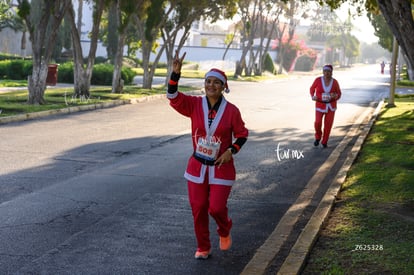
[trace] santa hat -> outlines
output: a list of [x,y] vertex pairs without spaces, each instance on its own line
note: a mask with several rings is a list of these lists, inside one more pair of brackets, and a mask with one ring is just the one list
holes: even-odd
[[323,71],[328,70],[333,71],[333,66],[329,64],[323,66]]
[[205,78],[206,79],[209,77],[215,77],[219,79],[223,84],[225,88],[224,90],[227,94],[228,93],[230,92],[227,81],[227,77],[225,73],[218,69],[214,68],[212,69],[206,73]]

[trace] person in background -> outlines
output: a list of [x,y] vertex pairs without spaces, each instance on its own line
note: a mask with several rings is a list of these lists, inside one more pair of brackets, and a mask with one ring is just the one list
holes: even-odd
[[184,176],[187,180],[188,195],[192,211],[197,247],[194,257],[198,259],[207,259],[212,251],[210,239],[209,224],[209,214],[213,217],[217,225],[217,232],[219,236],[219,246],[221,250],[229,250],[232,244],[232,238],[230,233],[232,226],[232,221],[228,214],[227,201],[236,178],[236,174],[233,156],[240,151],[247,139],[248,133],[238,108],[223,97],[223,91],[229,92],[226,74],[222,71],[214,68],[206,73],[204,82],[205,96],[195,96],[187,95],[178,91],[178,82],[180,78],[182,64],[185,54],[180,58],[177,50],[172,66],[172,71],[168,85],[167,97],[172,107],[181,114],[191,119],[193,153],[189,159]]
[[384,74],[385,64],[385,63],[383,60],[380,65],[381,67],[381,74]]
[[[337,102],[341,97],[341,90],[338,81],[332,77],[332,73],[333,69],[332,65],[327,65],[323,66],[323,76],[316,78],[310,88],[310,94],[313,101],[315,101],[315,123],[314,121],[315,137],[314,146],[318,146],[321,143],[324,148],[326,148],[328,143],[329,138],[334,119],[335,112],[337,108]],[[322,129],[322,123],[323,125],[323,132]]]

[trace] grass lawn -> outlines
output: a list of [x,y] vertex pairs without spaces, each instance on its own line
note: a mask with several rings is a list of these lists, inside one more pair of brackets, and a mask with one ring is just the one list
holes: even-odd
[[331,215],[324,229],[320,232],[320,236],[313,249],[302,274],[414,274],[414,101],[414,97],[400,97],[395,99],[396,107],[383,109],[377,121],[373,127],[357,159],[351,169]]
[[[27,87],[27,81],[23,80],[19,81],[13,80],[0,80],[0,87],[5,88],[9,87],[10,91],[6,93],[0,93],[0,117],[50,110],[82,105],[95,104],[113,100],[123,100],[157,94],[165,94],[166,90],[165,86],[160,87],[158,86],[151,89],[144,89],[135,85],[125,86],[122,94],[115,94],[111,93],[111,87],[103,87],[91,88],[90,95],[88,99],[73,98],[73,87],[63,88],[48,88],[45,92],[44,98],[47,104],[35,106],[27,104],[28,94],[28,89],[18,90],[14,90],[15,87]],[[191,78],[203,78],[206,72],[191,69],[187,69],[182,71],[182,77]],[[277,78],[285,78],[285,75],[273,75],[265,74],[262,76],[245,77],[238,80],[249,81],[259,81],[264,79]],[[198,90],[202,87],[190,87],[180,85],[180,91],[185,91]],[[166,77],[167,69],[157,69],[154,75]],[[134,69],[138,74],[142,74],[142,69]],[[228,72],[229,80],[232,76],[232,72]]]
[[[21,90],[11,90],[5,93],[0,93],[0,110],[2,110],[0,117],[36,112],[64,108],[72,106],[76,106],[101,103],[116,100],[123,100],[157,94],[165,94],[167,88],[163,87],[157,87],[150,90],[148,89],[143,89],[136,86],[126,86],[123,93],[119,94],[111,93],[111,87],[101,87],[91,88],[89,98],[74,98],[73,87],[63,88],[50,88],[45,91],[45,96],[46,104],[42,105],[27,105],[28,93],[27,89]],[[192,87],[180,86],[181,91],[195,90]]]

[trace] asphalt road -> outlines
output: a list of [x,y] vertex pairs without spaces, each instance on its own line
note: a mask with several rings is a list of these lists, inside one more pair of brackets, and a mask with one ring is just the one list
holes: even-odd
[[[213,245],[212,257],[206,261],[192,259],[196,248],[183,173],[191,150],[188,120],[169,108],[167,99],[154,100],[149,102],[6,124],[0,127],[0,274],[240,274],[255,255],[256,251],[268,238],[286,212],[303,192],[306,185],[346,135],[354,122],[371,113],[379,100],[388,94],[388,75],[380,75],[377,66],[365,66],[343,71],[334,71],[334,77],[338,79],[343,93],[338,109],[328,149],[313,147],[314,104],[310,99],[308,90],[315,76],[299,76],[283,80],[258,83],[229,82],[231,92],[225,97],[238,106],[250,132],[249,140],[240,153],[235,156],[238,178],[229,201],[230,214],[233,220],[233,248],[227,252],[220,252],[214,221],[210,225]],[[289,246],[302,228],[347,152],[344,151],[320,185],[309,206],[305,209],[278,253],[267,268],[269,274],[277,270],[289,250]]]

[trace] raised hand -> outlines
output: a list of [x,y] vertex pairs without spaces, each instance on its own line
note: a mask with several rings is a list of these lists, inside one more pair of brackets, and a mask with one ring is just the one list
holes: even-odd
[[183,61],[185,57],[186,53],[185,51],[181,58],[179,56],[179,52],[177,49],[176,52],[175,56],[173,60],[172,67],[173,72],[177,74],[180,74]]

